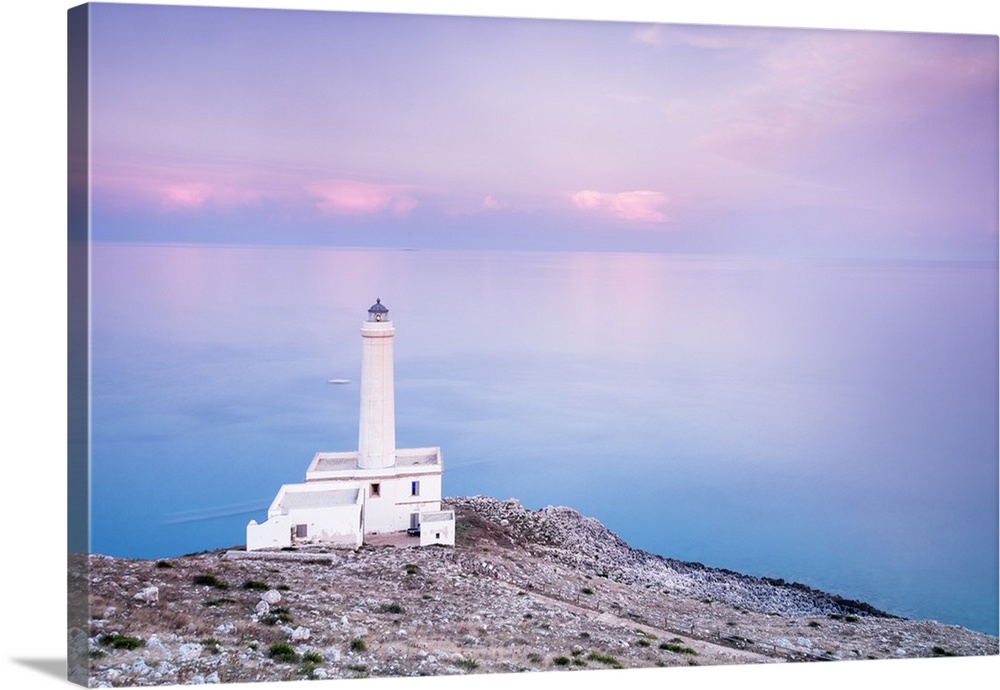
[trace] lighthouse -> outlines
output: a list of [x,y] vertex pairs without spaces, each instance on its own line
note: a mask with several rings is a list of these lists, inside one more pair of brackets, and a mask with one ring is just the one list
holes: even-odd
[[304,483],[283,484],[269,507],[266,522],[250,521],[246,529],[247,551],[315,544],[356,548],[367,541],[394,534],[419,545],[455,545],[455,511],[442,508],[442,456],[440,447],[396,448],[395,427],[393,349],[395,331],[387,309],[379,297],[369,309],[361,328],[362,356],[358,451],[316,452],[306,471]]
[[396,331],[388,317],[388,310],[378,298],[368,311],[368,317],[362,326],[362,361],[359,426],[358,463],[362,469],[380,469],[392,467],[396,460],[395,435],[393,358],[393,339]]

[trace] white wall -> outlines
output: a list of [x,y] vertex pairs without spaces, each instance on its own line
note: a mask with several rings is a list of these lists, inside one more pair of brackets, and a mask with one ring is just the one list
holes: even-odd
[[[441,490],[441,473],[405,475],[398,477],[373,477],[368,479],[368,484],[365,488],[365,532],[370,533],[404,531],[410,527],[410,514],[426,511],[435,511],[440,509]],[[419,496],[411,496],[411,484],[414,480],[420,482]],[[380,486],[380,495],[376,497],[371,496],[370,485],[377,482]]]
[[450,546],[454,546],[455,542],[455,526],[454,513],[450,513],[452,517],[447,520],[426,520],[421,522],[420,547],[436,544],[440,544]]

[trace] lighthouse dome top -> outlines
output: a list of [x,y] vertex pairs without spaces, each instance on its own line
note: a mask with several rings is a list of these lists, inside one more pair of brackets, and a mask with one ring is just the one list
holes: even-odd
[[369,320],[380,321],[386,320],[387,315],[389,310],[382,304],[380,298],[377,298],[376,303],[368,309]]

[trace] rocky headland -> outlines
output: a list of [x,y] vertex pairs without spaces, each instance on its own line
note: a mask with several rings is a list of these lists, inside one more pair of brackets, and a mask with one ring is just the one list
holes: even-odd
[[867,605],[796,584],[667,559],[634,549],[598,522],[562,506],[527,511],[515,500],[469,497],[444,500],[457,513],[456,547],[409,548],[418,541],[398,534],[353,551],[314,546],[271,552],[216,551],[155,561],[90,556],[80,582],[88,589],[89,630],[71,630],[71,646],[86,647],[89,685],[96,687],[385,676],[404,676],[665,666],[850,660],[998,654],[998,638],[946,624],[900,619]]

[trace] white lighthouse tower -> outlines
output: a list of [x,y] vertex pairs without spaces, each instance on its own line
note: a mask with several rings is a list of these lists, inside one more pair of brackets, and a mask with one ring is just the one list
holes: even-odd
[[268,510],[268,518],[264,523],[250,522],[247,527],[247,551],[315,543],[356,548],[377,535],[401,533],[419,537],[419,545],[440,544],[453,546],[455,542],[455,511],[442,509],[442,455],[439,447],[395,448],[393,346],[394,328],[388,317],[388,309],[377,298],[362,326],[362,362],[358,451],[317,452],[307,469],[304,483],[283,485]]
[[358,458],[359,467],[365,469],[380,469],[392,467],[396,461],[395,432],[393,358],[393,339],[396,331],[388,317],[388,310],[379,299],[369,308],[367,321],[362,324],[362,358]]

